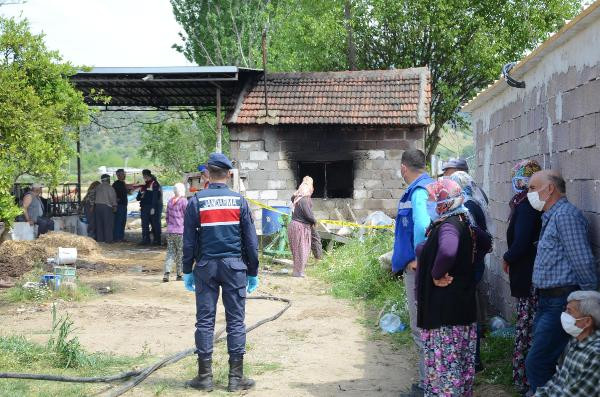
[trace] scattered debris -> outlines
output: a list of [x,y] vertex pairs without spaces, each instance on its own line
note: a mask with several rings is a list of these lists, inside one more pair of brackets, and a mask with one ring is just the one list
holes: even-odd
[[380,267],[384,270],[386,270],[391,271],[392,267],[392,262],[393,250],[390,251],[380,256],[379,257],[378,259],[380,263]]

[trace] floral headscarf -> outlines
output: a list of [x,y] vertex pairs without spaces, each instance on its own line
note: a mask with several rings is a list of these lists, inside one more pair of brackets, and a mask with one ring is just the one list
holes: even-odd
[[442,178],[426,186],[429,196],[429,201],[435,202],[437,214],[443,217],[450,216],[458,209],[462,207],[464,200],[461,187],[453,180],[445,178]]
[[523,160],[515,165],[511,172],[511,177],[514,189],[517,194],[528,189],[529,179],[534,173],[541,171],[541,166],[534,160]]
[[526,201],[529,182],[529,178],[535,173],[541,171],[540,165],[534,160],[523,160],[514,166],[511,172],[512,184],[515,194],[509,204],[511,212],[510,210],[509,220],[511,219],[517,206],[525,200]]

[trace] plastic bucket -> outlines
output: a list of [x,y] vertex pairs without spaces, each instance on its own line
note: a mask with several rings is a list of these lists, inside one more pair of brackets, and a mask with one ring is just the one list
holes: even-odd
[[12,240],[35,240],[35,231],[34,227],[27,222],[15,222],[12,226]]
[[76,262],[77,256],[77,249],[75,248],[71,248],[59,247],[58,250],[57,260],[57,264],[61,265],[68,264],[73,264]]
[[[268,235],[276,233],[281,227],[281,223],[280,219],[283,214],[264,208],[262,210],[262,231],[263,235]],[[291,208],[284,206],[275,206],[273,208],[280,212],[285,213],[289,215],[291,214]]]

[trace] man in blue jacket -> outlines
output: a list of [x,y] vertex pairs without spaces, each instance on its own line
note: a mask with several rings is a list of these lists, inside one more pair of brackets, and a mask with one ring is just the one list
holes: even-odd
[[224,154],[212,153],[207,163],[210,183],[208,187],[191,197],[187,206],[184,222],[183,247],[183,273],[185,288],[196,293],[196,322],[195,341],[198,358],[198,375],[187,384],[198,390],[209,391],[213,389],[212,372],[212,359],[216,306],[221,287],[226,318],[227,343],[229,356],[229,391],[246,390],[254,386],[255,381],[243,377],[243,359],[246,344],[245,313],[246,293],[252,293],[258,286],[258,240],[248,204],[240,194],[230,190],[226,183],[230,176],[231,162]]
[[392,271],[396,274],[403,274],[409,310],[410,324],[419,359],[419,383],[413,384],[411,392],[405,396],[418,396],[423,395],[423,382],[425,375],[422,346],[420,335],[416,325],[417,317],[417,309],[415,297],[415,280],[417,264],[415,250],[419,243],[425,240],[425,232],[431,221],[428,210],[428,195],[426,186],[434,181],[426,172],[426,158],[422,151],[415,149],[404,151],[401,161],[401,174],[403,178],[409,185],[399,203],[396,221],[395,239],[392,260]]
[[[142,228],[142,245],[148,245],[152,244],[157,245],[161,245],[161,218],[163,206],[162,199],[162,189],[155,176],[148,169],[144,169],[142,173],[145,183],[141,188],[136,198],[140,203],[140,208]],[[150,240],[150,233],[153,237],[153,241]]]

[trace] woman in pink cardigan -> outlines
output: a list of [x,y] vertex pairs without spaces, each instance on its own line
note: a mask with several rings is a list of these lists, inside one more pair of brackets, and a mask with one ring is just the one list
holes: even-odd
[[183,245],[182,240],[184,225],[184,217],[187,204],[187,200],[185,196],[185,186],[181,183],[177,183],[174,188],[175,196],[169,200],[166,211],[167,233],[167,254],[165,260],[163,282],[168,282],[173,262],[175,262],[177,275],[176,280],[178,281],[182,280],[182,249]]

